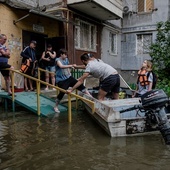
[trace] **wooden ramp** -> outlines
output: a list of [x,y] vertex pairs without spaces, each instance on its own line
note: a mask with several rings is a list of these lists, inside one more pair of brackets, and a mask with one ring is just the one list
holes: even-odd
[[[21,106],[37,114],[37,94],[34,92],[19,92],[15,93],[15,103],[16,103]],[[47,117],[51,116],[55,114],[53,107],[55,106],[55,101],[51,99],[44,96],[40,95],[40,110],[41,116],[43,116]],[[9,93],[1,91],[0,94],[0,98],[8,99],[12,100],[12,97],[7,94]],[[67,111],[67,107],[62,105],[59,105],[59,108],[60,112],[64,112]]]

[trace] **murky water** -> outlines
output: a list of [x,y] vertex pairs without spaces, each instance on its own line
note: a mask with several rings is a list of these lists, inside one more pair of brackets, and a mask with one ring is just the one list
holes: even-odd
[[35,115],[27,111],[17,111],[14,115],[11,111],[7,114],[1,111],[0,116],[0,170],[70,170],[74,169],[89,170],[141,170],[145,169],[158,170],[170,170],[170,146],[166,146],[163,141],[161,135],[156,135],[140,137],[132,137],[110,138],[87,114],[82,112],[74,112],[73,121],[70,125],[67,121],[67,113],[60,114],[59,117],[49,118],[39,118]]

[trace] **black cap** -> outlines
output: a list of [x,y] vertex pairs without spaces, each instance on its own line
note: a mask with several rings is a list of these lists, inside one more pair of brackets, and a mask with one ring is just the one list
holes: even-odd
[[29,43],[33,43],[35,45],[38,43],[34,40],[33,40]]

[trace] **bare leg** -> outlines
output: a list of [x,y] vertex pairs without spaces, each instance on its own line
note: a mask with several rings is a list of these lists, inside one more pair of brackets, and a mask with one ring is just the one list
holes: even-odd
[[49,75],[51,76],[51,79],[52,85],[56,86],[55,85],[55,75],[53,74]]
[[28,90],[27,79],[28,78],[24,78],[24,82],[25,90],[27,91]]
[[119,93],[114,93],[113,91],[112,95],[113,99],[119,99]]
[[106,95],[108,93],[104,91],[105,90],[99,89],[98,98],[98,100],[102,101],[102,99],[103,101]]
[[11,80],[10,82],[10,77],[8,76],[6,77],[4,77],[6,86],[6,89],[10,95],[12,92],[11,91],[10,84]]
[[33,90],[32,80],[30,79],[28,79],[30,88],[30,90]]
[[55,104],[54,110],[56,113],[60,113],[59,108],[58,110],[59,101],[60,100],[56,99],[56,106]]
[[[49,73],[46,72],[45,75],[45,80],[48,84],[49,82]],[[48,85],[46,85],[46,91],[48,89]]]

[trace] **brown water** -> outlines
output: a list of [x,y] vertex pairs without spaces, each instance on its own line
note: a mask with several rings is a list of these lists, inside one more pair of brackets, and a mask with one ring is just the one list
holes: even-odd
[[131,137],[111,138],[84,112],[74,112],[73,121],[70,125],[67,121],[67,113],[60,114],[59,117],[47,118],[38,118],[37,116],[26,111],[17,111],[15,115],[11,112],[5,113],[1,110],[0,117],[0,170],[75,170],[125,170],[123,169],[132,170],[170,170],[170,146],[166,146],[163,141],[161,135],[156,135],[140,137]]

